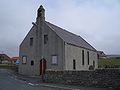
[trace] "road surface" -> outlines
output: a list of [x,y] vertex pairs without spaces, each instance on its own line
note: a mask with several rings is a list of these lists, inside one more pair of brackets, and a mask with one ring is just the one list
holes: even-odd
[[71,87],[57,86],[49,84],[39,83],[33,83],[18,79],[16,75],[14,75],[11,71],[3,69],[0,69],[0,90],[113,90],[111,89],[94,88],[82,87],[80,88],[79,86],[79,89],[74,87],[75,88]]

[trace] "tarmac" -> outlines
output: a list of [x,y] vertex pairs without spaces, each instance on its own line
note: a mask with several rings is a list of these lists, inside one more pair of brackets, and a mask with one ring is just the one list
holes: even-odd
[[15,78],[26,82],[30,85],[33,86],[39,86],[37,85],[44,87],[48,87],[56,89],[54,88],[56,88],[60,90],[116,90],[118,89],[114,89],[110,87],[108,88],[94,87],[88,87],[82,86],[68,85],[61,84],[55,83],[47,83],[43,82],[41,78],[39,77],[41,76],[28,76],[19,74],[15,72],[11,72],[14,74]]

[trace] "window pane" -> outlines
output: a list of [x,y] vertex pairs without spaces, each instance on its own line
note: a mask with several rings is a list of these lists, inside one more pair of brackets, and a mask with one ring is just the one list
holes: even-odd
[[87,54],[88,64],[89,66],[89,52],[87,52]]
[[84,65],[84,50],[82,50],[82,65]]
[[57,56],[52,56],[52,64],[57,64]]
[[44,35],[44,44],[47,44],[48,39],[48,35]]
[[73,68],[75,71],[76,67],[76,62],[77,61],[73,60]]
[[31,61],[31,66],[35,65],[34,64],[34,61]]
[[33,44],[33,38],[30,38],[30,46],[34,45]]
[[93,61],[93,66],[95,69],[95,61]]
[[25,64],[26,64],[27,60],[27,58],[28,57],[24,56],[22,58],[22,63]]

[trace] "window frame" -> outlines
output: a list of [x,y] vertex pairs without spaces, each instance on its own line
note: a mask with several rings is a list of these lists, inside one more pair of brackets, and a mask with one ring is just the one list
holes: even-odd
[[93,66],[95,69],[95,61],[93,59]]
[[87,53],[87,58],[88,66],[90,62],[88,61],[90,61],[89,56],[90,58],[89,54],[90,54],[88,50]]
[[44,44],[47,44],[48,40],[48,34],[45,34],[44,37]]
[[[22,64],[27,64],[27,56],[22,56]],[[25,62],[24,60],[25,57]]]
[[85,63],[84,58],[85,60],[84,55],[84,50],[82,50],[82,65],[86,64]]
[[76,61],[77,60],[73,59],[73,70],[76,70]]
[[[58,55],[52,55],[52,57],[51,64],[54,65],[58,65]],[[54,58],[54,59],[53,60],[53,58]]]
[[34,60],[31,60],[31,66],[34,66]]
[[30,39],[30,44],[29,42],[30,46],[33,46],[34,40],[34,38],[32,36]]

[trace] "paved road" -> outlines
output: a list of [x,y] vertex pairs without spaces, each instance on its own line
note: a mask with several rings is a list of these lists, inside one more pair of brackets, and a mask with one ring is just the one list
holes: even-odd
[[109,89],[94,88],[88,88],[82,87],[79,89],[75,89],[75,87],[71,87],[57,86],[48,84],[40,83],[42,84],[38,83],[40,84],[34,83],[32,83],[18,79],[17,78],[13,73],[7,70],[1,69],[0,70],[0,90],[111,90]]
[[38,90],[40,90],[36,87],[30,86],[30,85],[23,81],[16,79],[15,76],[6,70],[2,70],[4,69],[0,70],[0,90],[35,90],[33,89]]

